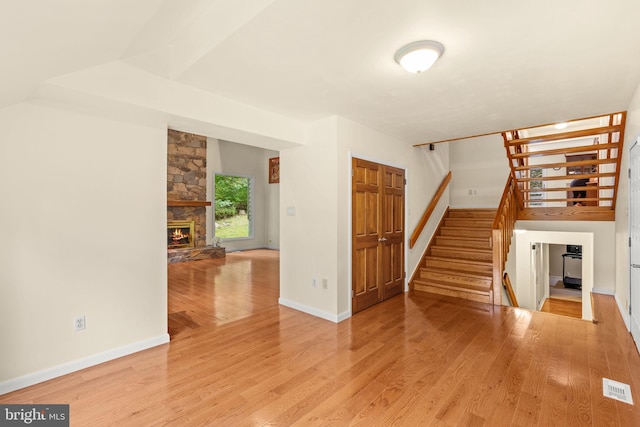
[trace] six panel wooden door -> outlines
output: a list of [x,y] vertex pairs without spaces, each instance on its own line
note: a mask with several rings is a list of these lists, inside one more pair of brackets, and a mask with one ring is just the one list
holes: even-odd
[[352,296],[352,314],[402,292],[404,285],[404,170],[364,160],[353,158],[352,163]]

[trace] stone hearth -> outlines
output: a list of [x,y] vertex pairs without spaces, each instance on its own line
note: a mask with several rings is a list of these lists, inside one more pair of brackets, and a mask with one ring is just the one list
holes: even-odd
[[206,246],[207,247],[195,248],[168,249],[168,264],[179,263],[181,262],[192,261],[215,258],[224,258],[226,255],[226,251],[224,247],[220,247]]

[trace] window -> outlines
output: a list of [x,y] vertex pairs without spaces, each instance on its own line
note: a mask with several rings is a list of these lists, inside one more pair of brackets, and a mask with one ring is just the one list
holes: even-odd
[[253,178],[239,175],[235,175],[215,174],[215,199],[214,203],[215,221],[214,227],[215,231],[215,236],[223,240],[238,239],[245,239],[253,237],[252,205],[253,193]]
[[[544,193],[540,190],[544,188],[543,181],[534,179],[528,182],[530,186],[529,201],[530,199],[529,206],[543,206]],[[538,169],[530,169],[530,178],[543,178],[543,169],[536,168]]]

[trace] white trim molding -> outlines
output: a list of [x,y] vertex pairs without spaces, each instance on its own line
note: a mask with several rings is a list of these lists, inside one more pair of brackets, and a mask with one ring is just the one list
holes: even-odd
[[46,369],[9,380],[0,383],[0,395],[4,394],[39,383],[106,362],[154,347],[168,343],[170,340],[169,334],[164,334],[158,336],[93,355]]
[[279,304],[305,313],[313,316],[317,317],[336,323],[338,323],[350,317],[351,317],[351,313],[348,311],[342,313],[336,314],[329,313],[312,307],[289,300],[282,298],[278,299]]

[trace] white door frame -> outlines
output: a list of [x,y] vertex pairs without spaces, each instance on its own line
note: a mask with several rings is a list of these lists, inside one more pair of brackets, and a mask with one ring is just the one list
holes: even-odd
[[630,240],[629,255],[629,317],[630,331],[638,349],[640,352],[640,245],[640,153],[640,136],[629,150],[629,166],[630,170],[629,185],[629,236]]

